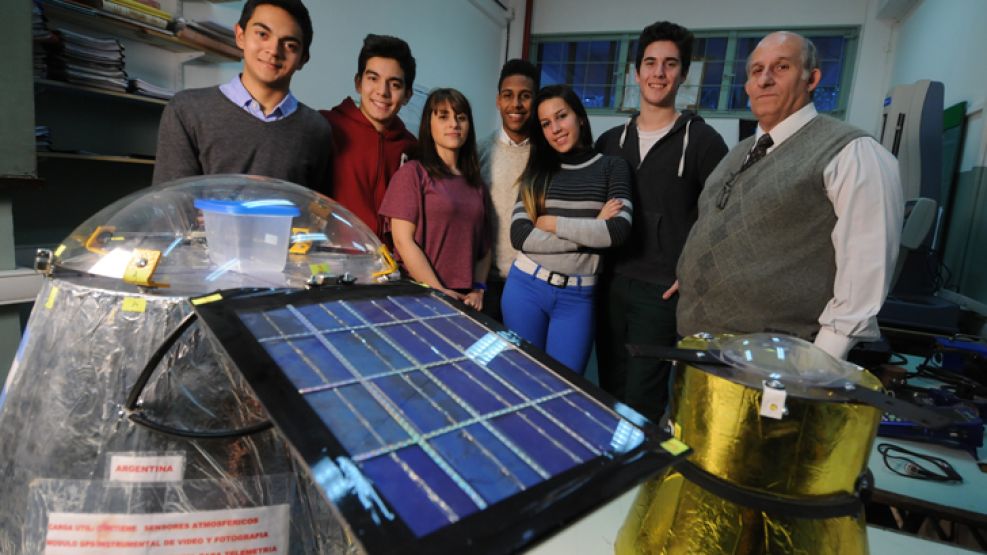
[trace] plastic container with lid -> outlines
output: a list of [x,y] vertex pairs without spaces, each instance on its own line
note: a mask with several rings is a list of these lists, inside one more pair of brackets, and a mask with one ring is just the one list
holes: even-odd
[[264,199],[244,201],[197,199],[193,205],[203,212],[209,257],[215,264],[243,273],[257,272],[262,273],[283,271],[288,253],[292,219],[300,215],[300,210],[290,201],[279,199]]

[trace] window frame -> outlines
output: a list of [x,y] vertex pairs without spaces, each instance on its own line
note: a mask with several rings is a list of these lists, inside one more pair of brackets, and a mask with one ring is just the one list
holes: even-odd
[[[839,119],[845,119],[847,111],[859,46],[861,27],[841,25],[814,27],[778,29],[768,28],[722,29],[705,29],[692,31],[696,39],[727,38],[724,59],[723,75],[720,86],[719,106],[728,106],[731,88],[738,79],[732,68],[739,39],[759,38],[779,30],[790,30],[808,38],[840,36],[844,38],[844,57],[839,81],[840,90],[836,108],[826,114]],[[620,41],[612,80],[614,108],[585,108],[590,116],[623,116],[635,113],[637,109],[621,109],[625,91],[625,80],[633,69],[633,60],[628,61],[630,45],[640,37],[640,31],[617,32],[541,34],[532,35],[528,58],[537,66],[538,47],[543,43],[561,42],[599,41],[603,40]],[[750,118],[750,110],[699,108],[698,113],[705,118]],[[747,78],[740,75],[741,83]]]

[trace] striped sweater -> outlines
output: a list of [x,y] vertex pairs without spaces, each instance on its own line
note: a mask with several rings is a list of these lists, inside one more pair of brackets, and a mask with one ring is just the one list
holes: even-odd
[[[545,214],[557,216],[556,233],[550,233],[536,228],[519,198],[513,210],[511,226],[511,241],[513,246],[547,269],[568,275],[592,275],[601,272],[601,250],[622,244],[629,236],[631,231],[630,167],[622,158],[597,154],[582,164],[562,164],[560,170],[552,176],[546,193]],[[618,215],[608,220],[597,220],[596,216],[607,200],[620,198],[625,206]]]

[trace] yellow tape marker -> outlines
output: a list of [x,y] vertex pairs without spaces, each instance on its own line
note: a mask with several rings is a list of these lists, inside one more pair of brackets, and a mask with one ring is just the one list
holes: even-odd
[[125,312],[144,313],[146,309],[146,299],[137,297],[127,297],[123,299],[122,310]]
[[222,296],[218,292],[210,295],[202,297],[196,298],[191,299],[191,303],[196,306],[211,303],[217,301],[222,300]]
[[322,262],[324,263],[314,263],[309,265],[311,273],[311,275],[326,274],[330,273],[330,268],[328,263]]
[[674,456],[679,455],[690,449],[687,445],[681,441],[675,438],[671,438],[659,444],[663,449]]
[[53,287],[50,291],[49,295],[44,306],[47,309],[51,309],[53,306],[56,298],[59,292],[59,287]]
[[58,246],[54,252],[54,256],[57,257],[61,255],[66,249],[66,245],[62,244]]

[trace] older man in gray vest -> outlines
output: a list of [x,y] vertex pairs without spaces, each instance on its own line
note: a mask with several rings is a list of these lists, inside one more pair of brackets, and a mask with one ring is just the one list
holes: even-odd
[[699,201],[699,217],[688,238],[676,271],[681,290],[677,314],[679,334],[687,335],[702,331],[744,333],[774,330],[808,339],[831,354],[842,359],[856,341],[879,337],[876,316],[888,292],[898,247],[904,207],[897,162],[877,141],[855,127],[817,113],[810,97],[822,78],[815,48],[810,40],[788,31],[765,36],[748,58],[746,90],[759,125],[755,136],[741,142],[725,157],[709,177]]

